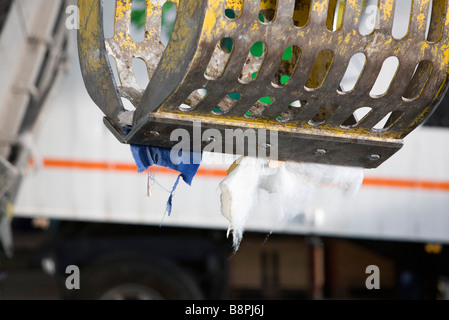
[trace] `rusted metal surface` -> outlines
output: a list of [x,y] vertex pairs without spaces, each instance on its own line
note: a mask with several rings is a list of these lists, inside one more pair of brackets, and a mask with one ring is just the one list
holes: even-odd
[[0,198],[2,198],[5,193],[9,190],[9,188],[14,181],[18,175],[18,170],[11,164],[2,157],[0,157]]
[[[175,1],[177,8],[177,19],[167,48],[160,41],[160,19],[164,1],[148,0],[146,11],[145,41],[135,43],[129,33],[132,0],[116,0],[115,32],[112,39],[103,38],[101,2],[92,0],[79,0],[81,12],[81,28],[79,32],[80,60],[86,86],[93,99],[106,115],[105,122],[120,141],[127,143],[166,146],[173,146],[178,141],[170,141],[170,132],[176,128],[184,128],[192,132],[192,122],[201,121],[202,129],[215,128],[223,133],[227,129],[263,129],[276,131],[278,135],[278,157],[282,160],[306,161],[373,168],[378,166],[400,149],[404,138],[430,115],[446,91],[449,48],[447,0],[429,0],[413,1],[408,31],[402,39],[393,38],[392,30],[397,0],[379,0],[377,26],[366,35],[359,31],[364,1],[310,0],[230,0],[226,1],[196,0]],[[344,91],[340,84],[352,57],[360,52],[366,58],[360,76],[351,90]],[[399,63],[392,81],[381,94],[373,91],[385,60],[395,56]],[[150,78],[149,86],[144,91],[138,88],[132,68],[134,58],[145,60]],[[127,127],[117,118],[124,110],[119,97],[127,97],[136,106],[132,128]],[[117,63],[120,84],[115,84],[106,57],[109,53]],[[262,55],[256,56],[251,53],[252,46],[261,41],[263,45]],[[360,118],[357,111],[368,107],[371,111]],[[291,46],[291,56],[283,59],[285,50]],[[232,39],[232,46],[224,46],[223,39]],[[229,93],[239,93],[239,99],[230,99]],[[388,115],[383,126],[375,126]],[[270,104],[259,100],[264,97],[269,98]],[[208,94],[197,94],[203,88]],[[208,141],[201,141],[203,149]],[[256,142],[258,149],[264,146]]]

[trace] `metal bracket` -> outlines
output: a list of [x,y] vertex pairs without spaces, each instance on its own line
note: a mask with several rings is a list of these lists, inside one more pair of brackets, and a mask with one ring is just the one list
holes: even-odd
[[[136,43],[130,35],[132,0],[116,1],[115,29],[113,38],[104,39],[102,3],[94,0],[79,0],[81,27],[78,34],[80,64],[87,90],[95,102],[105,114],[108,127],[121,142],[157,146],[170,146],[169,133],[180,127],[192,132],[194,123],[200,121],[204,128],[217,128],[221,132],[227,129],[251,129],[277,131],[279,139],[278,159],[376,168],[400,149],[406,136],[429,117],[439,103],[447,89],[449,31],[447,1],[413,1],[408,35],[400,39],[393,38],[392,31],[396,0],[385,0],[379,8],[379,22],[370,34],[359,33],[359,22],[363,10],[361,1],[313,0],[300,2],[309,4],[301,7],[296,0],[233,1],[191,0],[175,1],[177,18],[167,47],[161,44],[161,17],[165,1],[147,1],[145,31],[145,40]],[[390,56],[398,60],[397,70],[385,93],[377,94],[372,92],[385,62]],[[365,62],[353,89],[345,91],[340,84],[354,54],[363,54]],[[132,65],[134,59],[145,60],[150,80],[145,90],[138,90]],[[121,98],[128,98],[136,107],[131,131],[118,117],[124,110]],[[108,56],[115,58],[120,84],[115,82]],[[261,55],[252,54],[256,43],[261,47]],[[365,107],[370,111],[361,117],[357,112]],[[426,31],[426,18],[430,19],[430,29]],[[285,58],[287,48],[291,56]],[[432,4],[431,17],[427,17]]]

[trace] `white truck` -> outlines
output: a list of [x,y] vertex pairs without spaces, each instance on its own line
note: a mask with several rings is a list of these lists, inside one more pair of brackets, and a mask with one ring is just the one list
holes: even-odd
[[[58,70],[67,70],[53,89],[46,102],[38,130],[13,130],[6,126],[21,117],[11,115],[13,105],[19,107],[18,97],[8,98],[11,92],[20,95],[23,91],[13,91],[14,81],[26,81],[10,76],[20,74],[27,80],[33,78],[29,71],[21,71],[25,64],[3,63],[18,58],[10,52],[11,38],[18,38],[24,26],[12,24],[19,22],[20,5],[30,16],[28,30],[35,30],[31,22],[46,20],[50,29],[64,28],[66,2],[42,0],[38,1],[11,1],[10,13],[4,24],[0,39],[2,64],[0,93],[1,155],[10,176],[22,176],[16,183],[16,191],[3,204],[3,212],[13,212],[16,218],[48,219],[52,236],[41,258],[47,270],[58,278],[63,296],[71,298],[207,298],[244,297],[244,288],[256,288],[261,283],[271,288],[267,297],[286,297],[272,288],[287,287],[293,292],[308,292],[312,274],[313,292],[324,285],[324,271],[319,268],[329,257],[320,250],[321,245],[313,242],[312,256],[300,237],[305,236],[398,242],[449,244],[449,100],[445,99],[430,120],[407,137],[403,149],[377,169],[365,170],[365,178],[361,189],[354,199],[340,206],[330,206],[300,214],[284,225],[276,225],[273,213],[260,210],[252,215],[247,224],[241,250],[232,256],[230,241],[226,239],[227,220],[221,215],[219,183],[226,177],[226,171],[235,157],[207,154],[191,186],[180,183],[173,200],[173,211],[169,217],[166,213],[166,201],[176,176],[176,172],[163,168],[153,168],[150,173],[138,174],[128,145],[120,144],[101,123],[102,115],[85,90],[78,63],[76,51],[75,30],[69,30],[66,42],[63,35],[55,47],[26,35],[23,40],[26,46],[41,45],[48,50],[47,56],[58,57],[65,52],[68,57]],[[82,276],[82,290],[69,290],[64,287],[65,271],[68,265],[79,265]],[[24,54],[23,61],[44,61],[30,56],[39,51],[27,47],[14,50]],[[30,2],[35,6],[48,5],[49,9],[33,16]],[[21,108],[27,112],[34,110],[32,105],[24,102]],[[47,12],[52,19],[41,17]],[[232,288],[240,288],[240,296]],[[27,98],[31,92],[24,91]]]

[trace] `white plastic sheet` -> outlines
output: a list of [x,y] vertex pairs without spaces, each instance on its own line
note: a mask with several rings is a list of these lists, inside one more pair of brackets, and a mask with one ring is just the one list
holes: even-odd
[[268,160],[245,157],[240,159],[239,163],[220,184],[221,194],[221,207],[222,213],[229,221],[228,235],[232,230],[234,250],[238,250],[244,231],[246,222],[257,207],[268,206],[276,209],[270,211],[279,225],[286,223],[296,216],[308,210],[322,208],[331,205],[341,205],[343,201],[348,201],[357,193],[363,181],[364,173],[364,168],[345,167],[310,163],[284,162],[271,162]]

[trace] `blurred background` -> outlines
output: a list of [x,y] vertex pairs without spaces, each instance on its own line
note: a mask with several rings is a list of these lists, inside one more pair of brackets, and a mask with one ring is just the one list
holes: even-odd
[[[37,299],[386,299],[449,299],[449,97],[445,98],[425,124],[406,137],[404,148],[378,168],[366,170],[362,186],[356,197],[340,204],[324,203],[313,209],[297,213],[291,220],[279,222],[276,218],[277,204],[256,210],[249,218],[240,248],[233,253],[232,240],[226,237],[228,222],[221,214],[219,184],[236,157],[207,153],[192,186],[180,183],[173,199],[173,212],[168,216],[164,210],[177,173],[161,167],[139,175],[128,146],[120,143],[102,123],[103,115],[86,92],[79,66],[76,33],[76,1],[48,0],[0,0],[0,192],[0,231],[3,247],[0,257],[0,298],[8,300]],[[143,40],[146,2],[133,0],[130,33],[135,41]],[[176,16],[176,6],[168,0],[163,7],[161,30],[163,45],[168,43]],[[104,33],[106,38],[113,36],[115,0],[104,0]],[[351,85],[365,63],[361,57],[355,56],[342,83],[342,89]],[[144,61],[135,58],[133,66],[137,84],[144,90],[149,81]],[[80,289],[67,289],[68,267],[75,265],[80,269]],[[363,22],[376,15],[377,1],[364,0]],[[408,10],[394,12],[406,27],[412,1],[402,0]],[[119,84],[115,60],[109,56],[112,72]],[[122,98],[125,108],[134,110],[132,103]],[[370,271],[369,266],[378,266],[378,273]],[[371,283],[378,283],[378,289],[369,289]],[[430,9],[428,23],[430,27],[432,14]],[[252,53],[258,55],[256,45]]]

